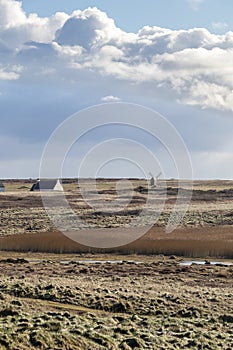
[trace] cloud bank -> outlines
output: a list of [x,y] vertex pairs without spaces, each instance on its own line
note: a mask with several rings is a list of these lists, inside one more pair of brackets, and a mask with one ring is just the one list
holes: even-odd
[[[116,27],[114,20],[96,8],[89,8],[83,11],[78,10],[69,15],[65,13],[59,13],[47,18],[41,18],[35,14],[25,15],[20,2],[12,0],[0,0],[0,80],[18,80],[24,83],[28,81],[33,82],[44,81],[48,83],[57,81],[67,83],[85,81],[94,76],[97,79],[102,77],[125,82],[131,85],[148,85],[151,91],[159,89],[174,94],[175,98],[182,104],[222,110],[233,110],[233,32],[228,32],[223,35],[216,35],[203,28],[196,28],[188,30],[172,30],[164,28],[146,26],[136,33],[128,33]],[[196,0],[191,2],[197,4],[201,2]]]

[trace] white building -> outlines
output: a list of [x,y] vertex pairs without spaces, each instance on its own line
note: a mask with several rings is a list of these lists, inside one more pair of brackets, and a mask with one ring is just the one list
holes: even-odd
[[63,191],[63,188],[61,183],[60,180],[47,179],[44,179],[40,180],[36,180],[38,181],[34,184],[32,186],[30,190],[31,191]]

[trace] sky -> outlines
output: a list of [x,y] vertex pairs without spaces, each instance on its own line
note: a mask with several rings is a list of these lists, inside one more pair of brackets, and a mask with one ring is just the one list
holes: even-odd
[[[178,131],[190,154],[194,178],[201,179],[217,178],[233,179],[233,64],[233,35],[232,0],[148,0],[143,2],[138,0],[63,1],[45,0],[0,0],[0,178],[38,178],[41,157],[45,146],[55,129],[72,114],[99,104],[122,103],[137,104],[157,111]],[[155,155],[157,162],[145,164],[142,172],[137,163],[124,160],[121,154],[137,153],[139,160],[141,152],[131,143],[126,144],[114,161],[101,164],[96,161],[97,155],[92,154],[100,176],[121,176],[126,177],[143,176],[151,171],[155,173],[163,169],[163,175],[167,178],[178,176],[172,160],[159,142],[137,129],[108,126],[88,133],[72,146],[64,163],[63,176],[77,176],[80,164],[88,152],[109,138],[132,139]],[[106,145],[109,159],[118,147],[113,142]],[[93,176],[88,167],[83,173],[87,176]]]

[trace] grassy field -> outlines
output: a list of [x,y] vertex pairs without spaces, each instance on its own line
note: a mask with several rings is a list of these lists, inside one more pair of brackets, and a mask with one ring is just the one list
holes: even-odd
[[[6,193],[0,193],[0,350],[107,350],[128,350],[132,349],[165,350],[203,350],[229,350],[233,348],[233,325],[232,311],[233,265],[227,265],[233,260],[233,181],[196,181],[191,201],[187,212],[178,228],[171,234],[165,234],[165,228],[177,198],[178,184],[176,180],[160,181],[159,188],[154,190],[148,212],[135,227],[133,223],[145,204],[147,193],[147,181],[134,179],[132,183],[134,189],[132,199],[122,211],[103,212],[94,206],[100,197],[111,209],[117,197],[116,180],[101,180],[97,182],[98,195],[92,196],[89,204],[83,199],[77,181],[65,181],[64,187],[67,200],[74,211],[82,220],[82,226],[74,226],[73,235],[96,236],[106,234],[106,239],[115,234],[115,230],[131,238],[139,230],[149,224],[153,224],[149,231],[139,239],[127,245],[109,249],[96,249],[79,244],[57,230],[44,209],[40,193],[29,192],[32,182],[28,180],[5,181]],[[154,215],[166,187],[167,197],[158,220],[154,223]],[[206,261],[203,265],[195,264],[185,266],[181,263],[188,258],[202,258]],[[189,183],[184,181],[182,185],[183,197],[190,194]],[[215,265],[210,263],[211,257],[220,262]],[[127,200],[126,192],[121,191],[120,196]]]
[[[132,256],[128,259],[119,255],[57,255],[51,254],[9,253],[0,253],[0,350],[17,349],[90,350],[146,349],[153,350],[219,349],[228,350],[233,346],[232,289],[232,266],[216,265],[203,265],[181,266],[182,259],[173,257],[153,256]],[[102,262],[93,263],[95,259]]]
[[[170,235],[165,234],[164,230],[177,197],[178,189],[176,180],[167,180],[165,185],[165,181],[161,180],[157,189],[152,192],[152,201],[147,215],[142,217],[136,224],[142,227],[149,225],[153,226],[147,235],[136,241],[123,247],[111,250],[114,252],[148,254],[167,254],[184,255],[192,257],[218,256],[231,258],[233,253],[233,210],[232,206],[233,192],[233,181],[194,181],[192,199],[186,214],[176,231]],[[5,193],[0,193],[0,249],[25,251],[27,250],[52,252],[82,252],[97,251],[76,243],[59,233],[43,208],[43,204],[39,193],[28,191],[34,180],[7,180],[5,184]],[[80,191],[80,184],[74,179],[70,180],[66,179],[63,184],[66,197],[71,207],[81,220],[81,226],[77,227],[75,218],[70,220],[74,230],[84,230],[84,234],[88,235],[89,230],[121,228],[123,233],[125,229],[133,233],[137,228],[134,223],[134,219],[139,215],[147,199],[147,180],[130,179],[134,191],[132,198],[124,210],[107,212],[101,211],[94,207],[101,199],[109,209],[117,198],[116,186],[117,181],[113,179],[98,179],[97,184],[97,194],[91,196],[88,203],[84,200]],[[155,215],[158,205],[163,198],[166,189],[166,198],[163,210],[155,223]],[[189,181],[182,181],[183,196],[189,195],[190,185]],[[93,180],[86,179],[86,191],[92,191]],[[127,200],[127,190],[120,193],[121,199]],[[146,189],[142,191],[138,189]]]

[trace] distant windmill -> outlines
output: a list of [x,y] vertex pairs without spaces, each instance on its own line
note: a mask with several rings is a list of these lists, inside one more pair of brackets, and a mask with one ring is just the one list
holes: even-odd
[[152,188],[157,187],[158,178],[162,175],[161,171],[155,178],[154,176],[150,171],[149,175],[151,176],[150,183],[150,187]]

